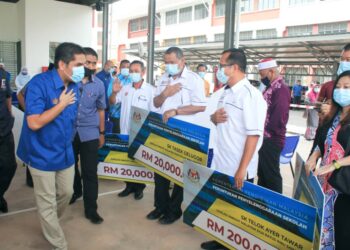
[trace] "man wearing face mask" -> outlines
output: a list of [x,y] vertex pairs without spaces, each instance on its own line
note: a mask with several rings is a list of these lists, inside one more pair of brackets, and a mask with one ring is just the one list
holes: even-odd
[[74,166],[74,156],[72,144],[74,125],[78,107],[76,99],[78,95],[78,91],[77,84],[83,79],[84,75],[85,53],[81,46],[71,43],[62,43],[55,49],[55,69],[44,73],[39,74],[32,78],[27,87],[25,94],[25,105],[26,109],[17,154],[24,163],[28,164],[34,183],[34,193],[38,212],[44,236],[55,249],[68,249],[63,231],[59,224],[59,220],[68,204],[73,192]]
[[[121,111],[120,122],[121,134],[129,134],[130,124],[130,116],[131,106],[139,107],[140,108],[151,111],[153,108],[153,101],[154,87],[148,83],[144,82],[145,68],[143,62],[136,60],[130,64],[130,78],[133,83],[122,87],[122,83],[115,82],[113,85],[112,93],[109,99],[111,105],[116,104],[121,104]],[[145,188],[145,184],[142,184],[130,182],[126,182],[126,188],[122,192],[117,195],[120,197],[125,197],[134,192],[134,198],[138,200],[142,199],[143,195],[143,189]]]
[[279,75],[276,61],[270,58],[261,60],[258,66],[261,81],[266,87],[263,93],[263,97],[267,103],[267,112],[264,129],[263,143],[259,151],[258,172],[258,185],[262,186],[271,190],[282,193],[282,177],[280,173],[279,162],[280,154],[284,146],[285,140],[286,127],[289,117],[290,91],[288,87],[285,83],[283,77]]
[[205,79],[206,72],[207,70],[207,66],[204,64],[199,64],[197,67],[197,72],[199,76],[203,79],[204,83],[205,92],[205,96],[208,97],[210,96],[210,85],[208,81],[206,80]]
[[107,110],[109,109],[107,91],[112,78],[113,73],[116,71],[116,68],[112,60],[107,60],[102,70],[96,74],[96,78],[97,77],[104,83],[105,91],[105,102],[107,106]]
[[[104,110],[106,106],[105,101],[105,92],[103,82],[98,79],[95,75],[96,67],[98,56],[96,52],[90,48],[84,48],[86,56],[85,73],[83,80],[78,83],[79,92],[80,96],[79,101],[78,113],[75,126],[76,131],[73,143],[73,147],[75,158],[75,167],[74,192],[70,204],[74,203],[77,199],[83,195],[85,213],[85,217],[90,220],[93,224],[99,224],[103,222],[103,218],[97,213],[98,183],[97,173],[98,157],[98,149],[104,145],[105,115]],[[80,176],[79,169],[79,157],[80,159],[82,176]],[[83,181],[83,186],[82,188],[81,178]]]
[[[166,124],[168,119],[172,117],[189,122],[194,122],[194,114],[205,111],[206,103],[203,81],[197,74],[187,69],[185,65],[185,59],[182,50],[177,47],[170,47],[165,51],[164,60],[166,70],[165,74],[161,77],[159,86],[157,87],[155,97],[153,100],[155,108],[157,108],[159,113],[163,115],[163,120]],[[179,186],[175,184],[171,197],[169,194],[169,189],[170,181],[155,173],[155,209],[148,214],[147,218],[151,220],[159,219],[159,223],[164,224],[171,224],[182,216],[181,204],[183,199],[183,189]]]
[[[116,83],[120,83],[122,87],[123,86],[131,85],[133,83],[129,74],[129,70],[130,62],[125,59],[120,62],[120,73],[118,74],[116,79],[112,79],[109,85],[107,94],[108,98],[110,98],[112,94],[113,84]],[[120,127],[121,111],[121,103],[110,103],[110,107],[109,114],[110,118],[113,123],[113,127],[112,132],[115,133],[121,133]]]

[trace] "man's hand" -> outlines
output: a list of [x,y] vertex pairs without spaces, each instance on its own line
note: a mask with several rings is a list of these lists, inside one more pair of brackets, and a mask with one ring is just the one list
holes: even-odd
[[228,117],[226,111],[225,112],[224,108],[219,108],[221,109],[218,109],[215,113],[211,115],[211,120],[216,126],[218,123],[222,123],[226,122]]
[[112,90],[112,92],[116,94],[117,93],[122,89],[122,86],[119,79],[117,78],[116,78],[113,83]]
[[237,189],[241,189],[243,187],[244,183],[244,179],[246,175],[246,171],[244,170],[238,169],[234,177],[235,181],[235,186]]
[[105,136],[102,134],[100,134],[99,139],[99,148],[102,148],[105,142]]
[[170,97],[174,95],[181,90],[182,86],[181,88],[181,83],[177,83],[173,85],[168,85],[164,90],[162,93],[166,98]]
[[168,122],[169,118],[170,118],[177,115],[177,111],[176,109],[172,109],[170,110],[169,110],[165,112],[164,111],[163,118],[163,122],[166,123]]
[[65,88],[61,94],[59,98],[59,103],[62,103],[63,106],[66,107],[69,105],[74,104],[76,100],[75,93],[75,91],[74,93],[72,88],[67,94],[67,88]]

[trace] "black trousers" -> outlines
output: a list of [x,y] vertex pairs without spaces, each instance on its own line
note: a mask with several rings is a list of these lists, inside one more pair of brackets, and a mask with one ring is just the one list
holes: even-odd
[[112,133],[116,133],[119,134],[120,132],[120,118],[112,118],[111,116],[110,120],[111,120],[113,124]]
[[10,133],[4,136],[0,136],[0,198],[4,196],[5,192],[7,191],[14,176],[16,171],[17,165],[15,155],[15,150],[14,137],[12,132],[10,132]]
[[335,242],[336,250],[348,250],[349,248],[350,230],[349,231],[350,219],[350,212],[349,214],[350,206],[350,196],[343,194],[339,194],[336,200],[334,208],[334,217],[335,223],[334,227],[335,233]]
[[159,175],[155,173],[155,194],[154,192],[155,198],[155,207],[162,212],[167,215],[181,216],[182,215],[181,204],[183,200],[183,188],[175,184],[172,193],[170,197],[169,189],[170,185],[170,181],[160,175]]
[[[98,160],[98,151],[99,139],[83,142],[82,143],[77,132],[73,142],[73,147],[75,158],[75,167],[74,186],[73,186],[75,194],[83,194],[85,212],[89,213],[93,212],[97,210],[98,186],[97,170]],[[80,174],[78,165],[79,159],[80,155],[81,167],[81,176]],[[81,178],[83,181],[83,187],[82,185]]]
[[258,174],[258,185],[280,193],[282,193],[282,177],[280,173],[280,167],[279,160],[282,149],[280,146],[273,142],[269,139],[264,139],[262,146],[259,151]]
[[145,184],[141,183],[125,182],[126,184],[126,188],[129,189],[133,190],[134,192],[143,191],[143,190],[146,186]]

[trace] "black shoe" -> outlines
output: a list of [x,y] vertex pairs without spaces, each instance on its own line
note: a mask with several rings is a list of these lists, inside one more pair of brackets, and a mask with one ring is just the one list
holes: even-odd
[[70,204],[76,203],[74,202],[82,196],[82,194],[79,194],[73,193],[72,197],[69,203]]
[[139,190],[135,191],[134,195],[134,199],[137,200],[141,200],[143,197],[143,190]]
[[146,217],[147,217],[147,219],[151,220],[155,220],[161,217],[163,214],[160,210],[156,209],[155,209],[149,213]]
[[163,225],[168,225],[173,223],[181,217],[181,214],[180,216],[176,216],[172,214],[168,215],[166,215],[162,216],[159,220],[159,223]]
[[122,192],[117,195],[120,197],[125,197],[132,193],[133,191],[131,188],[127,187],[122,191]]
[[104,220],[97,212],[93,212],[91,213],[85,213],[85,217],[90,220],[91,223],[96,224],[101,224]]
[[8,206],[6,201],[2,196],[0,199],[0,211],[4,213],[8,213]]
[[201,247],[202,249],[211,250],[225,250],[229,248],[227,248],[221,244],[215,241],[208,241],[203,243],[202,242]]

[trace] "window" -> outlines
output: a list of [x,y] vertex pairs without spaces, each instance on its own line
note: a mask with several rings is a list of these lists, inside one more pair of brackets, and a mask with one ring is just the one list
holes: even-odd
[[275,0],[259,0],[259,10],[272,9],[277,7],[277,1]]
[[130,43],[130,47],[129,45],[130,49],[138,49],[138,43],[132,43],[131,45]]
[[251,40],[253,37],[253,31],[244,31],[240,32],[240,40]]
[[188,21],[192,21],[192,5],[191,7],[181,8],[179,11],[179,23],[188,22]]
[[339,22],[335,23],[331,23],[323,24],[319,24],[319,29],[318,27],[319,34],[331,34],[342,33],[346,33],[347,31],[347,22]]
[[135,32],[145,30],[147,30],[148,26],[147,28],[148,21],[147,17],[141,17],[143,18],[134,19],[130,20],[129,24],[130,26],[130,32]]
[[289,0],[289,5],[292,6],[305,4],[315,2],[315,0]]
[[203,4],[195,5],[195,15],[194,19],[197,20],[204,19],[208,17],[208,4],[207,3]]
[[186,37],[182,38],[179,38],[179,44],[182,45],[191,44],[191,37]]
[[164,42],[164,47],[172,46],[177,45],[176,40],[177,39],[165,39]]
[[193,41],[195,44],[206,43],[207,41],[206,35],[201,35],[203,36],[196,36],[194,37],[194,41]]
[[176,24],[177,22],[177,10],[172,10],[174,11],[170,11],[166,12],[166,25]]
[[160,13],[157,13],[155,19],[155,27],[160,27],[160,23],[161,17]]
[[303,25],[299,26],[295,26],[287,27],[288,35],[289,36],[299,36],[312,35],[312,25]]
[[241,1],[241,11],[244,12],[248,12],[253,10],[253,0],[244,0],[246,1]]
[[307,68],[303,67],[286,67],[285,69],[285,73],[284,77],[287,84],[288,82],[291,87],[297,80],[301,80],[303,82],[305,82],[306,79],[309,74]]
[[277,37],[277,33],[276,29],[267,29],[263,30],[257,30],[256,34],[256,38],[259,39],[264,39],[273,38]]
[[215,34],[214,38],[215,42],[220,42],[224,41],[224,33],[219,33],[221,34]]
[[217,17],[225,16],[225,0],[216,0],[215,5],[215,10],[216,8],[215,15]]

